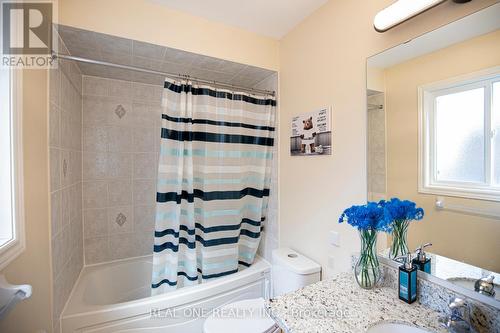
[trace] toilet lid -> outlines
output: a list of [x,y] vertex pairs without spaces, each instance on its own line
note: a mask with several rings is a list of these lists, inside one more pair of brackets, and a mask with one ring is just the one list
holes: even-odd
[[213,314],[204,322],[203,333],[232,333],[236,332],[241,333],[264,333],[271,329],[275,324],[275,323],[266,312],[263,298],[259,298],[255,299],[245,300],[228,304],[220,308],[214,310]]

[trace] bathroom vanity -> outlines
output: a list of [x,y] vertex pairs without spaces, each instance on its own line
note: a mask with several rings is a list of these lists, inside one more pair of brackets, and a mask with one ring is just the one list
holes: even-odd
[[[285,332],[291,333],[308,332],[362,333],[383,324],[394,323],[422,329],[425,332],[448,332],[438,322],[441,315],[436,311],[422,305],[417,302],[411,305],[406,304],[398,299],[396,290],[389,286],[385,286],[372,290],[361,289],[356,283],[354,276],[350,273],[341,273],[335,277],[306,287],[297,291],[272,300],[268,302],[268,311]],[[409,332],[404,328],[403,332]]]
[[500,333],[500,308],[480,301],[456,291],[455,285],[450,283],[447,287],[429,275],[419,273],[418,280],[418,295],[417,302],[408,304],[400,300],[397,295],[397,270],[391,265],[387,264],[382,261],[383,277],[378,286],[372,290],[361,289],[357,284],[352,273],[341,273],[336,276],[308,286],[291,293],[278,297],[267,302],[267,310],[274,319],[286,333],[332,332],[373,333],[390,333],[394,332],[417,333],[432,332],[430,333],[449,332],[440,322],[449,318],[450,312],[450,300],[457,298],[463,299],[470,313],[468,321],[475,333]]

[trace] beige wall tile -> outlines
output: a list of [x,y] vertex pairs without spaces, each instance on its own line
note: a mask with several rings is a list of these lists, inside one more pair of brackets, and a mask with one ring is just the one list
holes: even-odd
[[81,216],[82,208],[82,187],[81,182],[80,182],[73,185],[69,188],[70,202],[70,221],[72,221],[78,217],[79,216]]
[[70,150],[69,153],[69,179],[71,184],[74,184],[82,181],[82,152],[80,151]]
[[49,72],[49,96],[50,102],[56,104],[54,105],[60,106],[60,85],[61,79],[60,77],[61,73],[59,68],[55,69],[50,69]]
[[132,83],[127,81],[111,80],[109,80],[109,88],[108,92],[109,96],[122,98],[126,100],[128,100],[132,99]]
[[155,219],[156,205],[143,205],[141,206],[134,206],[134,229],[136,232],[143,231],[143,233],[153,233],[155,226]]
[[76,259],[76,257],[82,257],[79,260],[83,261],[83,220],[82,211],[80,210],[75,219],[71,221],[70,230],[70,239],[72,246],[72,254],[75,258],[72,259]]
[[50,191],[55,191],[59,189],[61,185],[61,154],[59,149],[54,148],[50,148],[50,183]]
[[83,180],[101,180],[107,178],[107,154],[105,153],[83,152]]
[[64,263],[63,250],[62,233],[59,233],[53,237],[51,242],[52,252],[52,265],[53,277],[57,277],[62,270]]
[[150,127],[154,127],[156,118],[155,119],[155,114],[152,107],[149,103],[145,102],[137,102],[135,101],[132,105],[132,114],[131,116],[133,120],[135,126]]
[[83,184],[83,209],[96,208],[102,208],[107,206],[107,200],[108,192],[107,181],[84,181]]
[[143,232],[136,232],[134,235],[134,248],[136,252],[132,255],[136,256],[140,256],[149,255],[153,253],[154,235],[152,232],[145,233]]
[[49,145],[52,147],[59,147],[60,145],[60,111],[57,105],[53,103],[50,104],[49,115]]
[[62,253],[64,265],[63,270],[65,269],[68,261],[71,255],[72,250],[71,235],[71,229],[69,223],[67,226],[63,226],[62,233],[61,232],[62,238]]
[[70,150],[63,149],[61,152],[60,168],[61,170],[61,183],[62,187],[66,187],[72,184],[72,180],[71,178],[73,170],[71,169],[72,165],[70,159]]
[[51,194],[51,237],[54,238],[60,231],[62,227],[62,192],[60,191],[56,191]]
[[71,121],[71,118],[67,109],[62,109],[61,112],[60,118],[60,122],[61,148],[67,149],[71,149],[74,148],[73,139],[72,141],[74,127]]
[[132,156],[134,156],[134,173],[133,175],[134,179],[155,179],[157,175],[158,166],[157,161],[157,153],[136,153]]
[[83,150],[87,152],[106,152],[107,150],[108,138],[108,134],[107,127],[103,126],[83,126]]
[[85,209],[83,212],[84,233],[85,243],[85,247],[87,244],[87,240],[91,238],[106,236],[108,235],[107,216],[107,208],[100,208],[98,209]]
[[132,204],[133,200],[132,189],[132,181],[129,179],[120,179],[108,181],[108,197],[107,202],[108,206],[119,206],[128,205]]
[[86,239],[84,248],[85,256],[85,263],[86,265],[107,261],[111,258],[109,257],[108,242],[108,237],[107,236],[103,237],[98,237]]
[[84,125],[98,125],[102,126],[107,124],[107,113],[103,112],[107,98],[103,97],[89,96],[84,96],[82,101],[83,105],[83,121]]
[[124,234],[120,234],[110,235],[109,240],[109,256],[110,260],[124,259],[125,258],[132,257],[137,255],[137,250],[138,249],[134,248],[135,234],[133,233],[128,233]]
[[86,95],[103,96],[107,96],[109,91],[109,87],[108,84],[109,80],[102,78],[90,76],[83,76],[83,94]]
[[158,45],[134,40],[133,43],[133,52],[132,52],[134,55],[158,60],[164,59],[163,58],[165,54],[166,48]]
[[132,176],[133,166],[133,157],[131,153],[108,153],[107,158],[107,175],[109,179],[124,178],[129,178]]
[[133,151],[133,129],[130,127],[126,127],[110,126],[107,128],[108,140],[108,152],[129,152]]
[[134,187],[133,191],[134,199],[134,205],[151,205],[155,203],[156,197],[156,180],[134,180]]
[[[154,127],[135,127],[133,130],[133,152],[154,152],[156,147],[155,140],[155,136],[158,132],[156,131]],[[159,135],[156,136],[159,137]]]
[[61,76],[61,108],[68,111],[72,109],[74,103],[72,99],[73,98],[73,94],[71,93],[72,89],[72,86],[67,76],[63,74]]

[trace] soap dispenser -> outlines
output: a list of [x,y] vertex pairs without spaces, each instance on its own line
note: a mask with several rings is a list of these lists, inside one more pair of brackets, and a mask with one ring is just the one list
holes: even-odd
[[431,244],[433,243],[425,243],[427,244],[423,244],[418,248],[416,250],[416,256],[413,260],[413,264],[420,270],[425,272],[426,273],[431,274],[431,258],[428,258],[425,252],[425,248],[433,245]]
[[417,266],[413,265],[412,256],[409,252],[404,260],[403,265],[399,267],[399,279],[398,277],[399,286],[398,290],[399,298],[409,304],[413,303],[417,297]]

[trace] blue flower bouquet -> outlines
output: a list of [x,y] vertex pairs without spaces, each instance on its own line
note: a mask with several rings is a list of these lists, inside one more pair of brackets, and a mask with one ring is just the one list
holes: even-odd
[[353,206],[345,210],[339,218],[339,223],[346,222],[354,227],[358,229],[361,241],[361,247],[360,256],[355,267],[355,277],[358,284],[365,289],[372,289],[380,279],[381,272],[376,250],[377,248],[377,234],[379,231],[390,232],[391,228],[392,218],[388,213],[384,206],[379,203],[369,202],[368,204],[359,206]]
[[406,254],[410,252],[408,247],[407,236],[408,228],[411,221],[417,221],[422,219],[424,215],[423,209],[416,206],[414,202],[406,200],[401,200],[397,198],[393,198],[389,201],[385,201],[383,200],[378,203],[386,211],[386,215],[391,221],[390,229],[392,229],[392,243],[390,248],[389,257],[392,259],[396,259],[406,255]]

